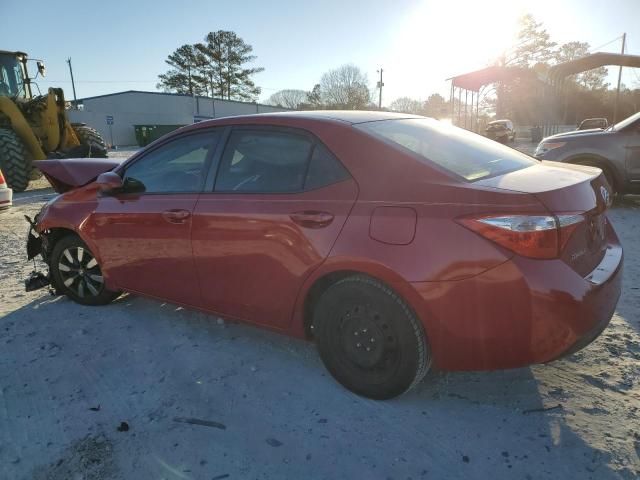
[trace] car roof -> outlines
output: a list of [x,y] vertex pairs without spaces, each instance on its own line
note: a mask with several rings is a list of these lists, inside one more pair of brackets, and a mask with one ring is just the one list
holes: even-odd
[[375,121],[419,118],[426,118],[421,116],[394,112],[376,111],[342,110],[319,110],[315,111],[293,111],[265,113],[227,117],[222,117],[218,119],[206,120],[198,123],[199,126],[241,123],[245,124],[253,122],[261,124],[268,124],[271,119],[277,122],[284,120],[305,120],[335,122],[351,124],[365,123]]

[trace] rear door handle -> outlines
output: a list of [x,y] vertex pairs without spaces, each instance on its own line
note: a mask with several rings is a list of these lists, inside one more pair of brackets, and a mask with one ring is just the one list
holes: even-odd
[[334,220],[334,215],[328,212],[318,211],[302,211],[298,212],[290,213],[290,219],[295,223],[306,228],[322,228],[327,226]]
[[167,222],[177,224],[181,224],[186,222],[192,214],[188,210],[180,209],[172,209],[162,212],[162,216]]

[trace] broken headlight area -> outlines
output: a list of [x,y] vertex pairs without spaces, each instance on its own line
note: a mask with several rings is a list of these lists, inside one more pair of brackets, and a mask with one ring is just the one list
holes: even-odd
[[47,237],[46,232],[38,234],[36,230],[39,214],[32,220],[29,216],[25,215],[25,218],[29,224],[29,228],[27,234],[27,243],[26,247],[28,260],[34,260],[34,269],[25,280],[25,290],[28,292],[43,288],[50,285],[50,272],[44,273],[37,270],[35,259],[38,255],[42,255],[42,258],[47,262]]

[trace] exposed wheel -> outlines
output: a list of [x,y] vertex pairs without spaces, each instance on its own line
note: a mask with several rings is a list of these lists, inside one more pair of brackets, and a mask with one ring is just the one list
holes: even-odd
[[31,166],[32,162],[28,151],[21,139],[13,130],[6,128],[0,128],[0,168],[3,172],[9,187],[18,192],[24,191],[28,186],[31,173]]
[[52,276],[53,285],[60,291],[76,302],[85,305],[106,305],[118,297],[120,293],[111,291],[106,288],[100,267],[92,253],[83,241],[76,236],[70,235],[62,238],[55,244],[50,259],[50,272]]
[[327,289],[318,301],[314,313],[313,322],[319,353],[327,369],[339,383],[355,393],[374,399],[389,399],[402,394],[420,382],[429,369],[431,361],[427,341],[421,324],[407,305],[397,294],[379,281],[364,275],[355,275],[339,281]]
[[91,157],[107,158],[107,147],[105,142],[99,132],[89,126],[83,125],[75,125],[73,128],[81,144],[86,145],[90,148],[89,155]]

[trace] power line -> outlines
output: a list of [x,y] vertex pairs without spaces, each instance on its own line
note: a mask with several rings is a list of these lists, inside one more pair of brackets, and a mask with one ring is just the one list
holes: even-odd
[[603,47],[611,44],[620,40],[623,36],[621,35],[617,37],[608,42],[597,47],[593,47],[589,49],[589,52],[593,52]]

